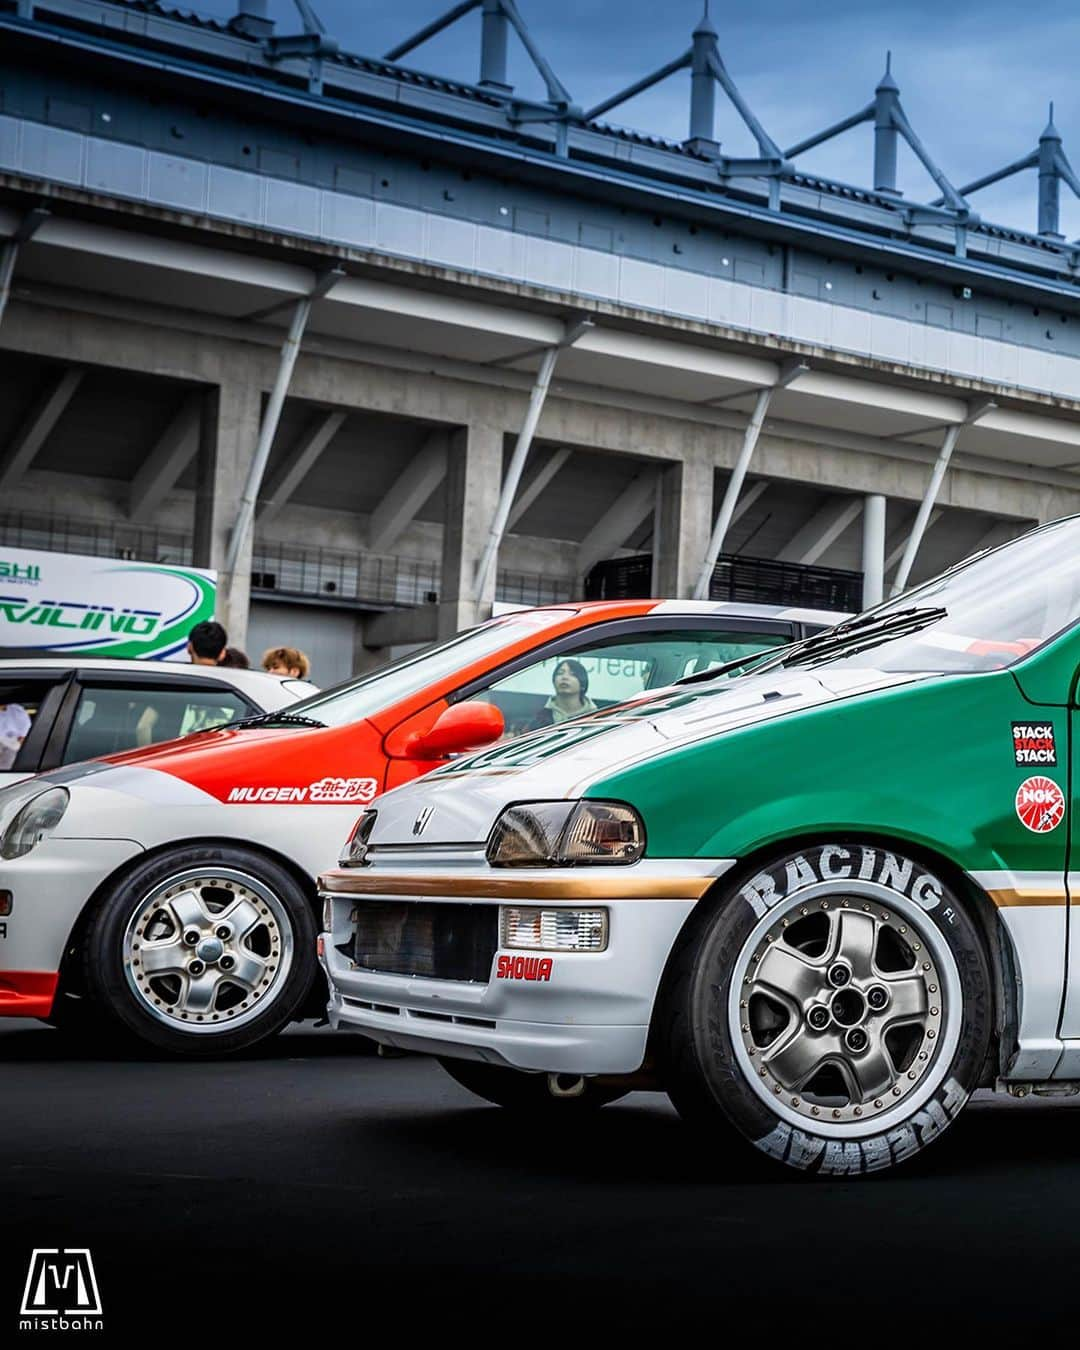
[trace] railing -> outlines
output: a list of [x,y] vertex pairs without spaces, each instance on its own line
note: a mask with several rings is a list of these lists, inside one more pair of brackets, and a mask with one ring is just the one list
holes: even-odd
[[[442,571],[438,562],[348,550],[257,542],[252,557],[251,587],[255,595],[277,595],[364,607],[396,608],[416,606],[437,601]],[[17,511],[0,514],[0,544],[58,552],[191,566],[193,547],[191,534],[152,526]],[[496,594],[500,601],[528,605],[557,603],[572,599],[572,583],[533,573],[502,570],[497,575]]]
[[[863,574],[859,572],[732,555],[719,555],[708,590],[710,600],[806,607],[844,611],[857,611],[862,609]],[[628,558],[602,561],[593,568],[585,580],[586,599],[612,599],[646,598],[652,594],[652,555],[636,555]]]

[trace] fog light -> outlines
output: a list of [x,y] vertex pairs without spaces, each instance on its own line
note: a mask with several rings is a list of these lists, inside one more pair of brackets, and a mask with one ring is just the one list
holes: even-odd
[[501,910],[501,946],[509,949],[599,952],[605,950],[608,944],[608,913],[607,909],[534,908],[503,906]]
[[10,890],[2,889],[0,892],[0,917],[7,917],[12,913],[13,901],[13,895]]

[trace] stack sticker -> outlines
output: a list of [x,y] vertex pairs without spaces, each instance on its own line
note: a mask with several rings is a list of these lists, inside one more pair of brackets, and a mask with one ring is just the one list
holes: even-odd
[[1033,832],[1044,833],[1053,830],[1063,819],[1065,812],[1064,796],[1060,787],[1052,780],[1043,776],[1033,776],[1026,779],[1017,790],[1015,801],[1016,812],[1023,825]]
[[1040,765],[1054,768],[1057,764],[1053,723],[1040,723],[1012,722],[1012,730],[1015,761],[1017,766]]

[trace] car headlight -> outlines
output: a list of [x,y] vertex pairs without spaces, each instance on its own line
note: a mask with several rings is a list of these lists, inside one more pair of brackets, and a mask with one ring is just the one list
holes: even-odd
[[377,810],[367,810],[360,816],[339,857],[339,867],[363,866],[367,865],[367,846],[378,815]]
[[39,792],[18,810],[7,826],[0,841],[0,857],[6,860],[12,860],[27,854],[61,822],[69,803],[70,795],[65,787],[49,787]]
[[639,860],[645,851],[645,827],[637,811],[623,803],[581,800],[577,801],[523,803],[507,807],[496,821],[488,841],[486,855],[490,866],[571,866],[587,864],[630,864]]

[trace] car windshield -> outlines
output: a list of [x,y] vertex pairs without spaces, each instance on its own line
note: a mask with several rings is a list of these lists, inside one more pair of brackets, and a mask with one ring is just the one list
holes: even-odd
[[436,685],[479,660],[526,639],[536,638],[547,629],[566,620],[568,611],[535,609],[511,614],[468,630],[445,642],[414,651],[374,672],[289,706],[288,714],[309,717],[329,726],[340,726],[362,720],[423,689]]
[[1052,524],[958,565],[927,583],[798,645],[769,664],[774,668],[823,664],[897,672],[966,673],[1006,668],[1078,621],[1080,614],[1080,516]]

